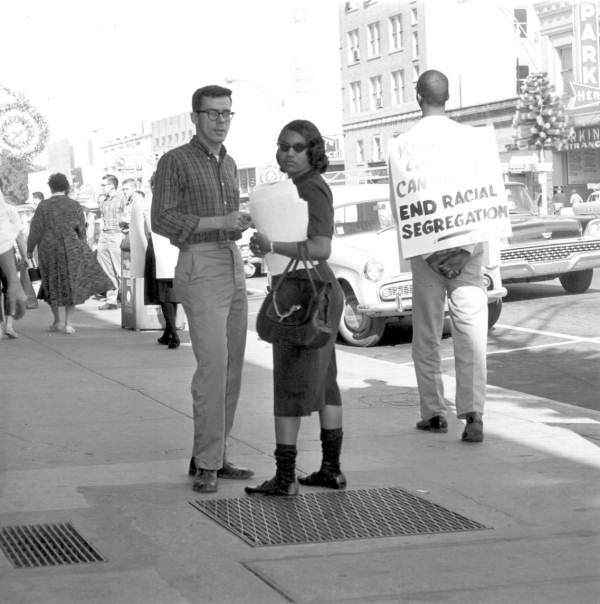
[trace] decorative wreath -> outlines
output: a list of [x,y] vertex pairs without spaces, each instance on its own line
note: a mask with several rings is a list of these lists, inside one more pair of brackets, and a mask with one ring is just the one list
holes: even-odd
[[5,100],[8,96],[7,102],[0,103],[0,155],[8,159],[25,161],[30,160],[41,152],[45,147],[49,133],[47,124],[44,118],[36,109],[32,107],[24,96],[14,92],[0,84],[0,91]]

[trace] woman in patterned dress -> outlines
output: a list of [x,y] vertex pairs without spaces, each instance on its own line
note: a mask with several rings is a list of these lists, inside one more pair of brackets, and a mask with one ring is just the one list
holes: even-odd
[[[70,186],[65,174],[57,173],[50,176],[48,183],[52,196],[39,204],[31,221],[27,249],[28,257],[32,258],[34,249],[37,245],[40,271],[42,279],[38,296],[50,305],[54,319],[49,329],[50,332],[62,331],[68,335],[76,332],[71,323],[71,313],[75,305],[85,302],[90,296],[112,288],[112,283],[99,264],[86,242],[86,223],[82,206],[76,201],[68,197]],[[59,310],[61,306],[65,308],[65,323],[61,325]]]

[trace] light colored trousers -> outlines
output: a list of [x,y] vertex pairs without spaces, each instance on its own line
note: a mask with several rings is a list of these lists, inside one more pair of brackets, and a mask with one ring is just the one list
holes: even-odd
[[122,270],[121,263],[121,244],[123,237],[122,232],[113,233],[101,232],[97,246],[97,260],[113,284],[113,289],[107,292],[107,303],[116,304],[117,302],[118,293],[121,289],[121,274]]
[[213,242],[191,245],[180,251],[175,272],[174,286],[177,299],[182,303],[188,320],[190,337],[197,364],[191,387],[193,403],[194,430],[193,455],[197,467],[212,470],[221,468],[226,457],[227,442],[232,428],[241,386],[241,379],[247,332],[247,306],[246,285],[242,258],[235,242]]
[[488,302],[482,279],[483,250],[479,245],[459,276],[449,280],[432,269],[421,256],[411,259],[413,282],[413,331],[412,352],[419,392],[422,419],[429,419],[437,415],[445,416],[447,409],[444,397],[441,366],[441,339],[443,327],[445,301],[447,296],[453,341],[456,379],[456,410],[458,418],[464,418],[469,411],[483,413],[485,400],[487,376],[486,357],[488,318],[487,306]]

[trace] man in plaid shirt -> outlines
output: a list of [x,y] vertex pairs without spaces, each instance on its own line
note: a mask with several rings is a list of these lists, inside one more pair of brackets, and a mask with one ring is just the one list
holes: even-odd
[[245,278],[242,259],[235,242],[249,225],[249,216],[239,212],[239,191],[236,164],[223,145],[233,117],[231,90],[218,86],[206,86],[193,93],[191,119],[197,131],[190,142],[167,152],[160,159],[157,166],[151,213],[152,230],[168,238],[180,250],[175,273],[174,286],[177,298],[182,303],[188,319],[190,336],[197,363],[191,386],[194,421],[194,441],[189,473],[194,476],[193,489],[199,493],[217,492],[219,478],[247,479],[253,477],[253,471],[234,465],[227,457],[227,443],[232,427],[239,396],[247,327],[247,303]]

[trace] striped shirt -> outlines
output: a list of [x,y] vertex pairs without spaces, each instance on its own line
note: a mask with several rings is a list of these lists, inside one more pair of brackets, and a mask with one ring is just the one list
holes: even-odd
[[160,159],[157,166],[151,211],[152,230],[170,239],[171,243],[180,248],[189,244],[240,239],[241,234],[223,230],[193,233],[201,217],[223,216],[231,212],[239,210],[239,190],[236,163],[227,153],[225,147],[221,146],[219,160],[195,135],[190,142],[167,152]]

